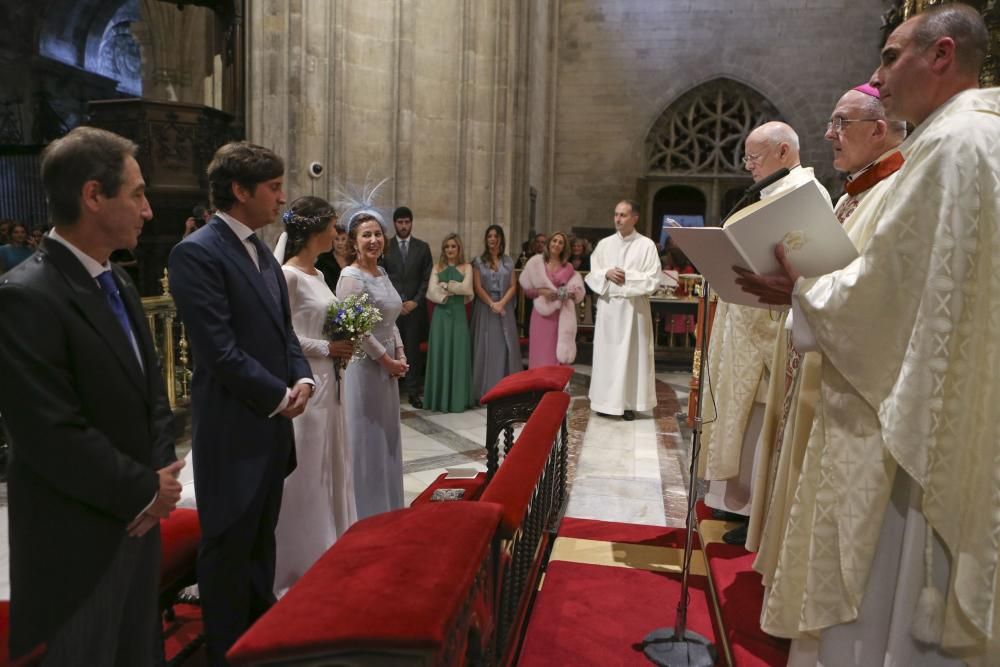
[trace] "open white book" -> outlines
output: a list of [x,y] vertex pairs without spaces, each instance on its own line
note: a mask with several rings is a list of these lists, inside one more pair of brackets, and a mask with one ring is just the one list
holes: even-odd
[[774,247],[780,243],[785,245],[787,256],[796,269],[805,277],[815,277],[843,268],[859,255],[834,213],[827,194],[816,181],[810,180],[794,188],[745,207],[731,216],[725,227],[670,228],[670,236],[694,264],[723,301],[735,304],[764,308],[753,295],[743,292],[735,282],[738,276],[731,267],[739,266],[764,276],[781,270],[774,256]]

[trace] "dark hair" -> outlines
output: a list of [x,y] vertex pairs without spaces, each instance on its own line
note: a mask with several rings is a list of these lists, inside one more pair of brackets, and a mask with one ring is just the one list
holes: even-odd
[[363,222],[374,221],[382,232],[382,224],[375,216],[368,213],[361,213],[354,216],[350,222],[350,227],[348,231],[348,235],[352,252],[359,256],[356,246],[357,230]]
[[227,143],[217,150],[207,169],[211,205],[218,210],[229,211],[237,201],[232,189],[233,183],[237,184],[253,193],[258,184],[280,177],[284,174],[284,164],[282,159],[270,149],[244,141]]
[[404,218],[409,218],[412,222],[413,216],[411,209],[405,206],[400,206],[393,211],[392,218],[393,222],[399,219]]
[[50,144],[43,152],[41,166],[41,176],[52,221],[55,225],[70,225],[76,222],[81,214],[80,200],[82,187],[89,181],[97,181],[104,196],[111,197],[117,196],[123,182],[125,157],[136,157],[138,147],[134,142],[108,131],[86,126],[80,126]]
[[303,196],[294,200],[282,218],[288,236],[282,263],[299,254],[313,236],[326,230],[331,220],[336,218],[336,212],[330,203],[321,198],[313,196]]
[[490,231],[496,231],[500,242],[498,258],[502,258],[505,253],[505,236],[502,227],[496,224],[489,225],[484,234],[484,250],[480,258],[483,263],[492,266],[492,259],[486,241]]
[[918,49],[925,49],[941,38],[948,37],[955,42],[955,58],[960,68],[969,74],[978,74],[985,59],[989,43],[989,35],[982,17],[976,9],[960,2],[935,5],[917,15],[912,39]]
[[629,205],[633,215],[638,215],[640,211],[640,205],[637,201],[630,199],[623,199],[618,203],[625,203]]

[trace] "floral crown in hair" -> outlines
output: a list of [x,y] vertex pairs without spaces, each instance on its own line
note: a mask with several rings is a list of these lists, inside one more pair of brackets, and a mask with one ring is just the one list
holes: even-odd
[[[282,216],[282,220],[286,227],[298,232],[306,231],[315,226],[325,219],[317,216],[302,216],[289,209]],[[326,217],[333,217],[332,215]]]

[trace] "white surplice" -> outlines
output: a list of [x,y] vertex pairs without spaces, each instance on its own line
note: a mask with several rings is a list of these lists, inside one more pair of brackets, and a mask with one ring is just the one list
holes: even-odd
[[[625,410],[646,411],[656,406],[655,374],[652,325],[649,297],[659,286],[660,262],[656,245],[648,238],[635,231],[624,238],[618,233],[600,240],[590,259],[591,267],[586,281],[597,297],[592,374],[589,392],[592,410],[611,415],[621,415]],[[624,285],[617,285],[606,278],[606,271],[616,267],[623,269],[626,277]]]
[[[874,206],[861,206],[856,214],[876,216],[876,228],[861,257],[840,271],[821,277],[797,295],[796,329],[806,324],[823,356],[821,394],[774,579],[763,613],[763,629],[780,636],[834,635],[854,620],[857,632],[847,640],[857,649],[864,642],[865,608],[887,583],[876,555],[885,552],[896,522],[887,510],[891,492],[912,480],[918,487],[920,513],[907,513],[903,530],[918,533],[922,523],[933,528],[936,555],[927,566],[937,573],[944,559],[949,568],[946,587],[933,577],[945,600],[942,646],[968,660],[988,664],[996,657],[1000,635],[996,605],[1000,541],[1000,425],[994,416],[1000,397],[1000,255],[1000,91],[996,89],[963,91],[930,115],[901,147],[906,159],[892,189]],[[893,622],[884,641],[885,664],[899,664],[908,628],[894,617],[912,616],[916,584],[903,580],[903,571],[923,558],[923,540],[900,553],[887,572],[899,571],[901,584],[891,587]],[[943,657],[935,651],[911,655],[909,664],[939,663]]]
[[[748,516],[750,509],[752,470],[755,450],[763,419],[773,346],[781,324],[782,313],[767,309],[729,304],[719,300],[709,342],[708,371],[705,379],[702,475],[710,484],[704,501],[708,506]],[[812,168],[796,166],[783,178],[762,190],[762,200],[781,194],[816,178]]]

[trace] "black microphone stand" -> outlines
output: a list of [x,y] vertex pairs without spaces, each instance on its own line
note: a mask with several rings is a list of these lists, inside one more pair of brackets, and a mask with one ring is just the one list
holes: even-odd
[[[697,466],[701,444],[703,403],[709,340],[709,284],[703,279],[701,296],[702,314],[699,329],[700,350],[696,416],[693,421],[690,463],[685,547],[682,565],[682,583],[674,627],[659,628],[649,633],[642,642],[644,653],[653,664],[663,667],[711,667],[716,663],[717,649],[707,638],[687,628],[687,616],[689,600],[689,580],[697,496],[696,484]],[[723,223],[753,195],[758,193],[761,188],[755,185],[748,188],[726,216]]]

